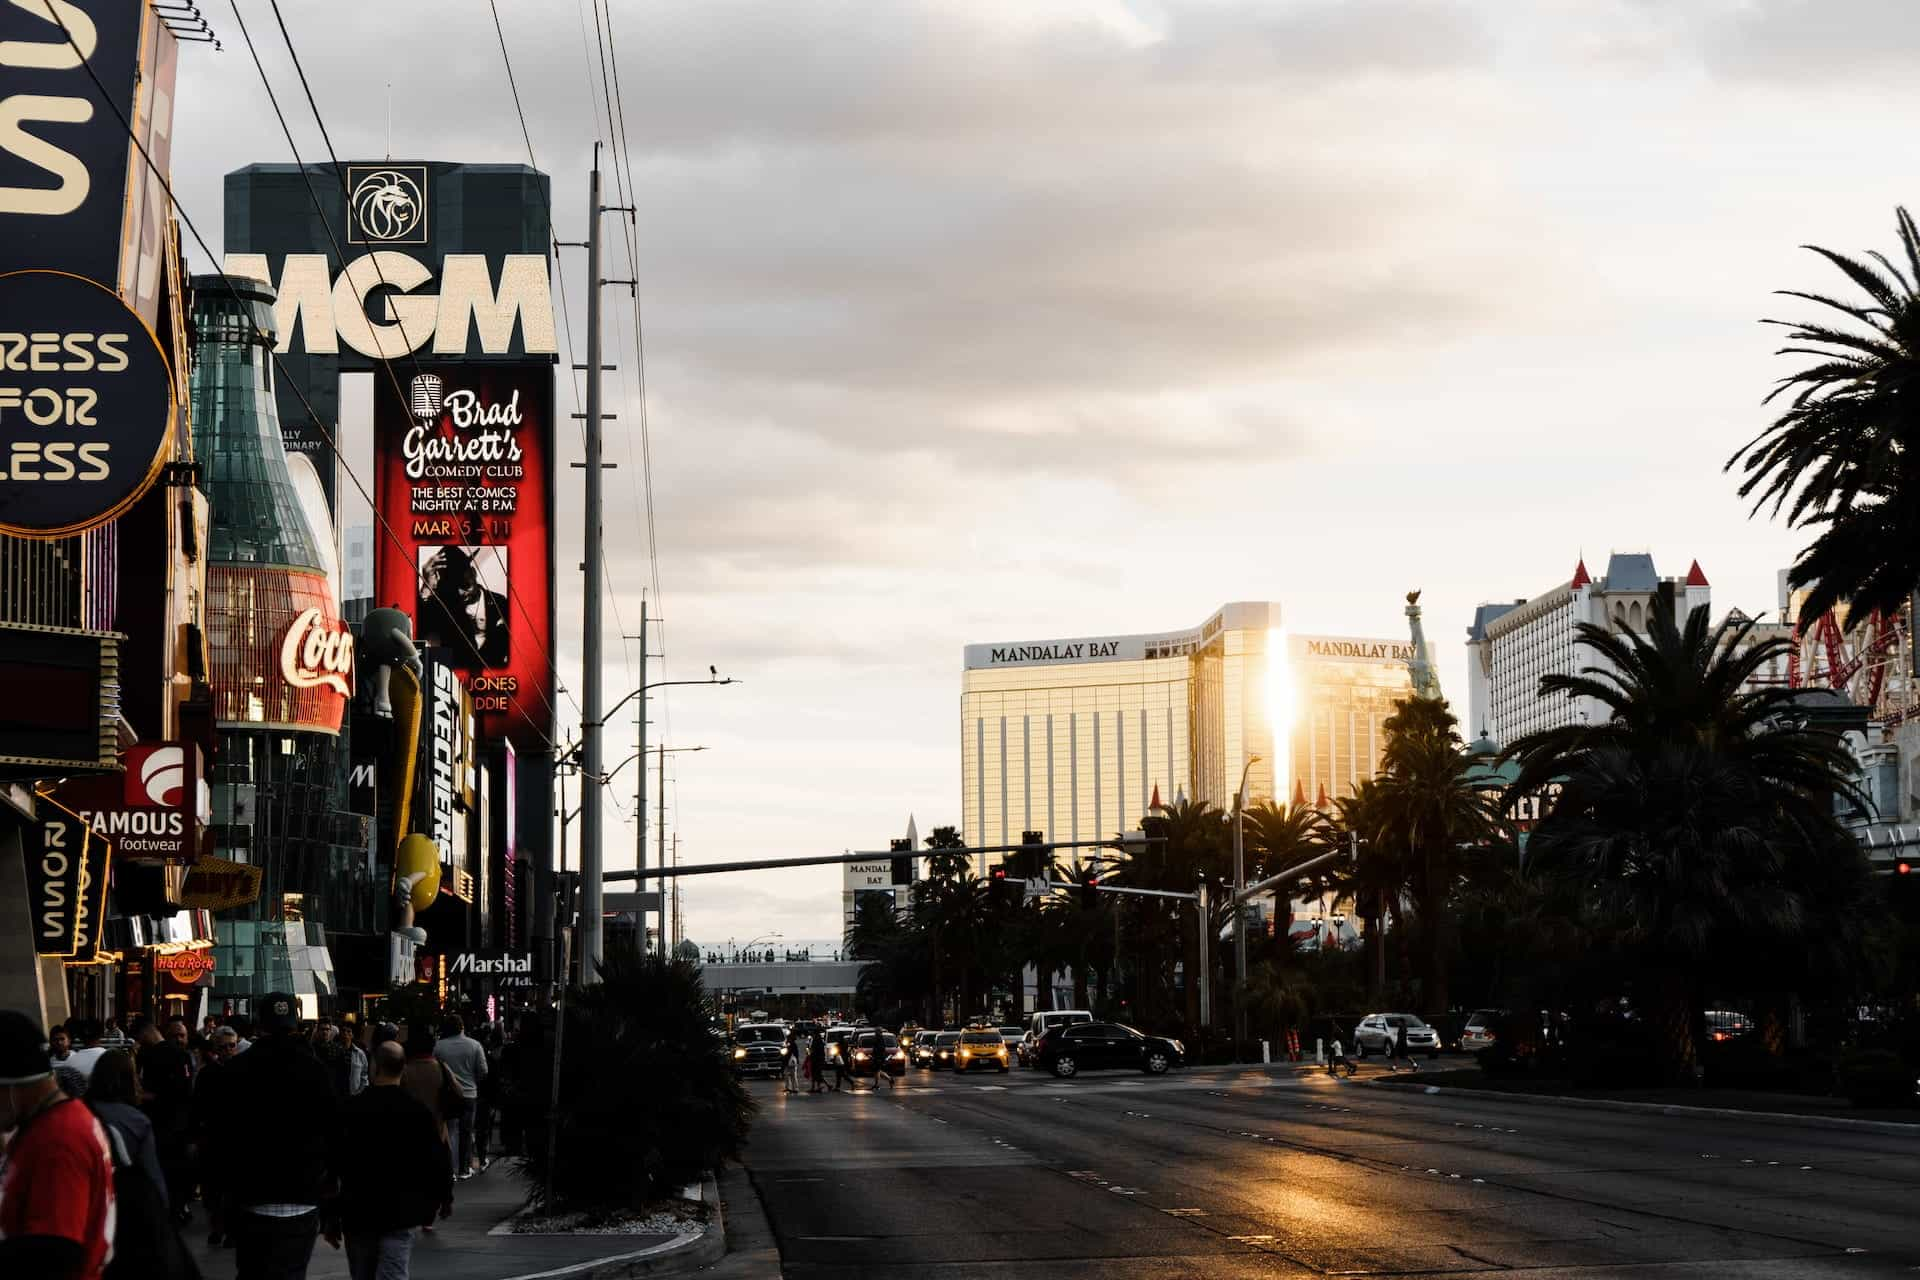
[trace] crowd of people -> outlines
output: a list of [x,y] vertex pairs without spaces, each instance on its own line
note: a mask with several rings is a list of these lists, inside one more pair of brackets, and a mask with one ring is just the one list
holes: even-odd
[[404,1280],[414,1240],[453,1213],[456,1184],[485,1171],[496,1155],[519,1155],[541,1096],[522,1060],[532,1041],[487,1023],[471,1035],[457,1013],[434,1025],[302,1018],[294,996],[275,993],[255,1002],[255,1014],[206,1019],[197,1030],[181,1019],[132,1018],[125,1028],[85,1017],[44,1031],[25,1013],[0,1012],[0,1277],[111,1280],[120,1275],[164,1278],[197,1274],[181,1237],[201,1207],[209,1246],[233,1249],[240,1280],[304,1278],[318,1238],[344,1249],[353,1280]]

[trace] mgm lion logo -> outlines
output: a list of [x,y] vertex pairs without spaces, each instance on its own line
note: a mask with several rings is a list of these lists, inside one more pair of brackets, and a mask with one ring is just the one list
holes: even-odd
[[425,244],[425,166],[350,166],[350,243]]

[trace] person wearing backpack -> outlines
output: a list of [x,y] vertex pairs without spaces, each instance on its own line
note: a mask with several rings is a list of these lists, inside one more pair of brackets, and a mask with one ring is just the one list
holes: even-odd
[[194,1280],[200,1273],[181,1240],[164,1170],[154,1123],[134,1102],[143,1093],[135,1058],[125,1050],[108,1050],[95,1065],[85,1103],[106,1129],[114,1170],[115,1210],[113,1257],[105,1269],[105,1280]]
[[115,1180],[111,1147],[104,1128],[87,1107],[64,1094],[55,1081],[44,1032],[35,1020],[16,1010],[0,1010],[0,1131],[13,1131],[0,1160],[0,1277],[60,1277],[64,1280],[101,1280],[114,1252],[108,1235],[115,1214]]

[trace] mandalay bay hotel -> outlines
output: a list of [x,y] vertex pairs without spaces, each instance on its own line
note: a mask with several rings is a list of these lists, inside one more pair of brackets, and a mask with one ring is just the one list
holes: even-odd
[[1229,810],[1245,769],[1249,806],[1278,798],[1327,807],[1377,771],[1385,720],[1411,689],[1409,641],[1288,634],[1276,602],[1229,603],[1196,627],[1170,632],[966,645],[961,712],[963,834],[971,846],[1017,844],[1028,830],[1055,841],[1094,841],[1137,828],[1156,801],[1188,798]]

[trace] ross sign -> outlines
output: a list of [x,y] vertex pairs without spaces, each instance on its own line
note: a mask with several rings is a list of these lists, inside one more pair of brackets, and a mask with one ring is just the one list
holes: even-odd
[[73,956],[78,946],[86,845],[94,838],[82,817],[41,796],[41,820],[37,830],[26,833],[27,884],[31,931],[37,955]]
[[218,911],[251,904],[259,899],[264,872],[258,867],[211,857],[203,857],[194,862],[187,870],[178,900],[184,908]]
[[401,379],[404,403],[389,380],[375,376],[375,512],[396,534],[375,544],[375,598],[413,608],[416,640],[461,675],[484,738],[508,737],[521,752],[541,750],[552,729],[552,375],[547,369],[521,366],[438,364]]
[[[296,322],[307,355],[340,355],[343,347],[372,360],[399,360],[421,352],[435,357],[553,355],[558,349],[546,255],[539,253],[504,254],[496,279],[484,253],[448,253],[442,260],[436,293],[434,269],[420,259],[396,250],[380,249],[349,260],[337,276],[331,276],[326,253],[287,253],[277,280],[271,275],[266,254],[228,253],[222,269],[227,273],[268,281],[276,290],[274,312],[278,354],[293,351]],[[522,341],[513,342],[517,326]]]
[[188,988],[209,985],[215,968],[215,957],[212,948],[191,948],[184,950],[153,953],[152,960],[155,972],[168,980],[175,986]]
[[77,924],[76,945],[71,959],[78,964],[95,960],[103,939],[112,844],[94,833],[85,843],[82,850],[80,883],[76,903]]
[[157,479],[172,437],[176,407],[166,356],[151,329],[106,286],[58,271],[26,270],[0,276],[0,531],[28,537],[60,537],[82,532],[112,520],[138,500]]
[[301,689],[325,687],[335,690],[344,698],[352,695],[354,637],[345,623],[329,616],[318,607],[310,606],[301,612],[288,628],[280,648],[280,671],[290,687]]

